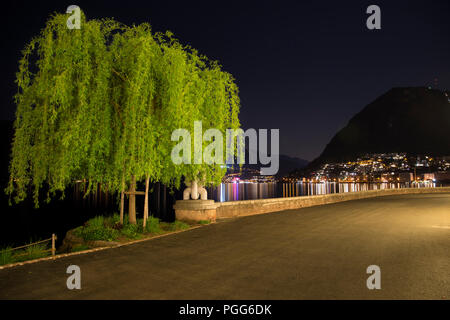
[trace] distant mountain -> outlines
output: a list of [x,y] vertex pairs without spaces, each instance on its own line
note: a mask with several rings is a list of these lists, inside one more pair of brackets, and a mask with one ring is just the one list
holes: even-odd
[[295,170],[300,169],[301,169],[307,166],[309,162],[306,160],[300,158],[287,156],[285,155],[280,155],[279,158],[280,163],[279,164],[279,170],[277,174],[277,176],[283,176]]
[[[285,155],[278,155],[279,159],[279,169],[275,176],[280,177],[287,175],[293,171],[305,168],[309,162],[306,160],[300,158],[292,157]],[[248,150],[246,148],[246,159],[245,164],[241,165],[244,172],[247,171],[246,178],[249,178],[250,176],[259,175],[260,169],[268,166],[269,168],[270,164],[264,165],[259,162],[255,164],[249,164]],[[239,165],[236,164],[232,166],[229,172],[240,172],[241,170]]]
[[[309,163],[309,161],[297,157],[293,157],[281,154],[278,154],[279,162],[279,168],[278,173],[274,176],[281,177],[286,175],[295,170],[302,169],[306,167]],[[261,164],[259,156],[259,149],[251,149],[257,157],[257,164],[250,164],[250,160],[249,156],[250,150],[249,146],[246,142],[245,147],[245,165],[242,167],[258,171],[262,168],[271,166],[269,164],[265,165]],[[272,141],[268,140],[267,150],[271,151],[271,142]],[[235,166],[234,171],[240,171],[239,166]],[[237,160],[235,156],[235,161],[237,164]],[[269,157],[277,157],[275,155]]]
[[348,124],[333,137],[321,155],[310,164],[311,168],[328,161],[345,161],[367,153],[380,153],[403,152],[415,154],[450,155],[450,96],[449,92],[420,87],[413,87],[409,88],[394,88],[384,94],[368,105],[351,119]]

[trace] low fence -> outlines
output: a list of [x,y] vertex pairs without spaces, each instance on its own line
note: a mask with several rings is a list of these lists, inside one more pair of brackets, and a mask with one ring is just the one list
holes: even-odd
[[438,193],[450,193],[450,187],[439,187],[437,188],[411,188],[391,189],[375,190],[356,192],[341,193],[321,195],[264,199],[236,201],[217,203],[216,214],[216,219],[237,217],[244,216],[253,215],[299,208],[310,207],[319,205],[336,203],[346,201],[370,198],[375,197],[392,195],[413,194]]
[[[55,257],[56,253],[56,244],[57,236],[53,233],[51,238],[39,241],[25,245],[13,248],[8,249],[4,249],[2,250],[3,252],[20,250],[23,249],[34,246],[38,244],[44,243],[51,242],[51,248],[47,250],[42,250],[42,252],[51,252],[52,257]],[[21,254],[17,254],[14,256],[24,256],[29,254],[25,252],[25,253]]]

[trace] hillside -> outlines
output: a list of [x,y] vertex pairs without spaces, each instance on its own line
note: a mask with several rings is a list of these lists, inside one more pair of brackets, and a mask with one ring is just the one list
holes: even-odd
[[310,168],[327,161],[345,161],[367,153],[378,153],[403,152],[415,154],[450,155],[450,93],[421,87],[412,88],[394,88],[384,94],[368,105],[351,119],[347,125],[334,136],[320,156],[311,163]]

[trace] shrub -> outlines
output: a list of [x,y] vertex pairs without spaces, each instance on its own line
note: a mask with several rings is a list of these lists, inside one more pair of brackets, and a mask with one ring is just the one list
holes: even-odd
[[120,224],[120,215],[116,213],[111,216],[107,217],[104,218],[104,225],[108,227],[110,227],[116,229],[121,229],[119,228]]
[[155,234],[159,234],[163,232],[163,231],[161,228],[160,221],[158,218],[151,216],[149,216],[146,226],[146,232],[148,233]]
[[119,231],[114,229],[109,226],[107,226],[105,222],[108,222],[108,220],[101,216],[96,217],[91,219],[82,227],[75,229],[75,234],[80,237],[87,241],[93,241],[97,240],[112,241],[117,239],[119,235]]
[[[84,226],[79,227],[74,230],[75,235],[79,236],[86,241],[102,240],[107,241],[117,240],[121,235],[129,239],[141,239],[145,233],[156,235],[169,231],[176,231],[186,229],[190,227],[190,225],[180,221],[176,221],[172,223],[161,222],[157,217],[149,216],[145,229],[143,227],[143,219],[138,217],[136,225],[129,223],[127,215],[124,216],[124,221],[123,225],[120,225],[120,217],[117,213],[113,215],[108,217],[98,216],[86,222]],[[76,248],[79,250],[83,250],[88,248]]]
[[103,228],[105,225],[105,218],[102,216],[97,216],[93,218],[89,220],[88,220],[87,224],[89,227],[96,228]]
[[142,229],[142,221],[140,221],[138,220],[136,225],[130,224],[128,223],[123,225],[123,227],[121,231],[121,234],[128,238],[133,239],[137,239],[141,237]]
[[103,227],[86,227],[82,229],[81,233],[81,237],[86,241],[93,241],[97,240],[112,241],[117,239],[119,235],[119,231],[111,228]]

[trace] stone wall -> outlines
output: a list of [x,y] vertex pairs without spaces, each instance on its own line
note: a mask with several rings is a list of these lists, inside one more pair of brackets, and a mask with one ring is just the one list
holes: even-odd
[[376,190],[356,192],[322,195],[266,199],[235,201],[217,203],[216,214],[216,219],[228,218],[252,215],[281,211],[334,203],[345,201],[392,195],[409,194],[434,193],[450,193],[450,187],[442,188],[414,188],[392,189]]

